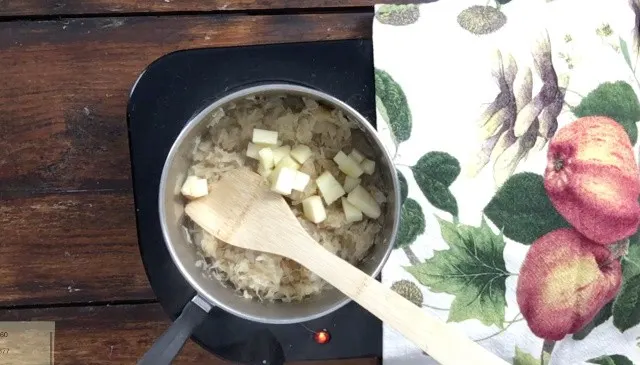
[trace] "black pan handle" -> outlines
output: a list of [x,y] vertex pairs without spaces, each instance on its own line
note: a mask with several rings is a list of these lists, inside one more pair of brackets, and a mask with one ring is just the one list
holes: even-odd
[[166,331],[162,336],[157,339],[153,345],[137,363],[139,365],[170,365],[183,347],[186,341],[197,327],[203,322],[212,308],[212,306],[197,294],[192,300],[187,303],[180,315]]

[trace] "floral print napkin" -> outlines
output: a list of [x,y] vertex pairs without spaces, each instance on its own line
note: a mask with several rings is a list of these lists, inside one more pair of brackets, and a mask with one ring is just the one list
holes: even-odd
[[[640,364],[640,234],[636,233],[640,219],[640,174],[638,170],[638,135],[640,82],[638,77],[637,2],[625,0],[453,0],[416,5],[377,5],[373,29],[378,130],[394,159],[403,187],[402,221],[396,246],[383,271],[383,282],[431,313],[463,330],[468,336],[513,364]],[[436,362],[394,331],[384,327],[384,364],[389,365],[431,364]]]

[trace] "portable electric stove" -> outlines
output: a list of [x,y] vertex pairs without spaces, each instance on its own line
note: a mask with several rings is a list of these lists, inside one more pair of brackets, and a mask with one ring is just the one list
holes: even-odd
[[[185,305],[195,294],[174,265],[163,241],[158,212],[158,190],[163,164],[173,142],[187,121],[215,100],[235,90],[255,84],[278,81],[294,83],[321,90],[348,103],[369,120],[375,122],[375,107],[372,41],[348,40],[338,41],[205,49],[182,51],[169,54],[155,61],[142,73],[132,90],[128,107],[128,124],[139,246],[150,283],[160,303],[174,321]],[[382,349],[382,323],[354,302],[329,315],[306,323],[286,325],[268,325],[244,320],[214,308],[202,325],[194,332],[193,339],[202,346],[218,356],[235,363],[251,363],[239,355],[255,351],[251,337],[266,329],[275,335],[288,361],[381,357]],[[265,354],[257,354],[255,359],[264,358]]]

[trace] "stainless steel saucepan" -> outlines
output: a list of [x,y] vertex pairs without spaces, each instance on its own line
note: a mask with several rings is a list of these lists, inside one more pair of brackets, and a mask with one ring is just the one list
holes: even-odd
[[167,331],[156,342],[138,364],[169,364],[180,350],[195,328],[202,322],[213,307],[217,307],[233,315],[252,321],[273,324],[289,324],[309,321],[331,313],[342,307],[351,300],[335,289],[327,290],[309,300],[291,303],[273,302],[267,303],[243,298],[231,289],[203,275],[202,268],[196,266],[196,248],[189,240],[183,227],[184,213],[184,201],[179,192],[190,165],[196,137],[206,132],[213,111],[235,101],[252,95],[285,94],[308,97],[341,110],[360,127],[377,157],[376,166],[381,172],[388,199],[382,233],[369,254],[358,266],[364,272],[374,277],[379,274],[393,247],[398,228],[401,208],[398,178],[390,156],[386,151],[371,124],[361,114],[341,100],[320,91],[297,85],[283,83],[252,86],[232,93],[214,102],[188,122],[176,139],[166,159],[161,177],[159,196],[159,213],[165,243],[173,261],[185,279],[195,290],[197,294],[183,309],[182,313]]

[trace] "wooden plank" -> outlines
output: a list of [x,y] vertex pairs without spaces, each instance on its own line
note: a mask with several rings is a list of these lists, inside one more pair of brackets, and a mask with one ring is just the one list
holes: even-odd
[[[182,49],[371,37],[371,13],[341,14],[250,16],[230,15],[61,19],[56,21],[21,21],[0,23],[0,68],[3,76],[0,80],[0,158],[0,191],[6,195],[18,195],[49,192],[130,190],[130,167],[126,123],[126,105],[129,91],[138,76],[148,64],[165,54]],[[152,3],[130,1],[131,4]]]
[[[299,0],[295,1],[281,0],[213,0],[209,1],[189,0],[163,0],[145,1],[123,0],[0,0],[0,16],[17,16],[79,14],[110,14],[125,13],[130,14],[152,12],[223,12],[249,10],[266,10],[283,9],[292,10],[310,8],[314,9],[329,8],[347,8],[372,6],[378,2],[371,0]],[[384,2],[398,4],[416,2],[409,0],[390,0]]]
[[81,194],[51,195],[4,199],[0,205],[0,277],[0,306],[23,305],[140,299],[154,299],[141,261],[137,243],[133,202],[130,195],[121,193],[87,193]]
[[[171,324],[158,304],[139,304],[134,305],[100,306],[10,310],[0,312],[0,321],[30,321],[35,320],[56,322],[55,341],[55,365],[78,364],[133,364],[143,355],[152,344]],[[174,364],[209,364],[214,365],[231,364],[220,360],[190,340],[183,349]],[[294,365],[377,365],[377,359],[362,359],[360,360],[345,360],[317,362],[298,362]]]

